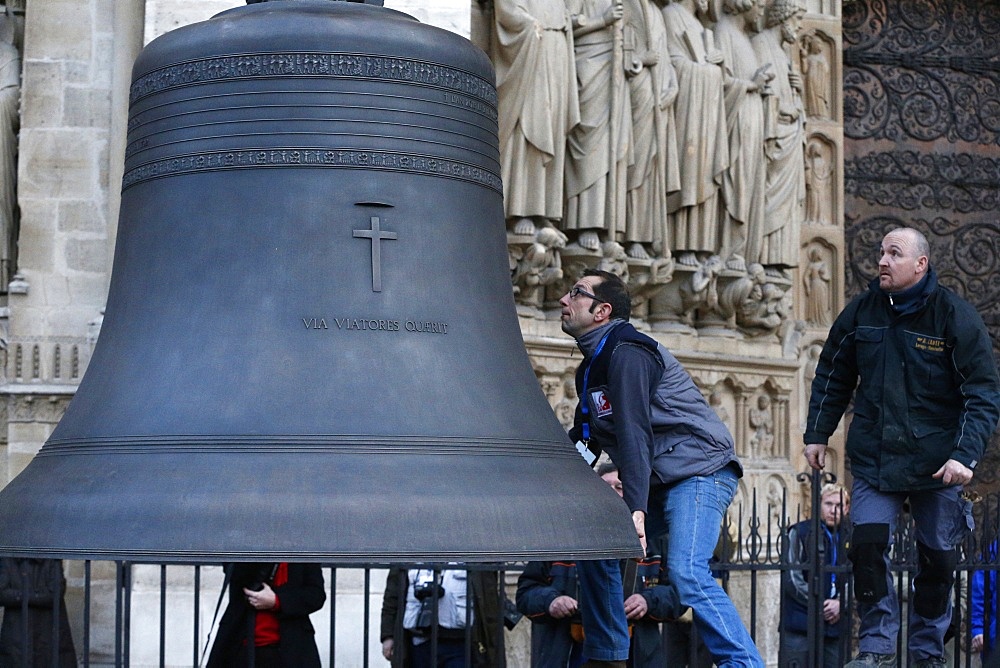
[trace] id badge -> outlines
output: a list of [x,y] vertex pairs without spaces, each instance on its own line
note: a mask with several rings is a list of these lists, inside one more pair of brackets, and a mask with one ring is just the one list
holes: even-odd
[[598,455],[591,450],[589,448],[583,441],[576,441],[576,448],[588,465],[592,466],[597,459]]

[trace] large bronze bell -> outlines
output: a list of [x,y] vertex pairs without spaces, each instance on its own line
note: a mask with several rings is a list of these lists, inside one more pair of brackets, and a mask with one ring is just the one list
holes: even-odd
[[0,493],[0,554],[161,561],[320,560],[339,563],[635,556],[640,548],[625,505],[587,466],[565,435],[538,386],[520,337],[508,273],[497,145],[497,104],[492,67],[484,54],[465,39],[382,7],[326,0],[287,0],[250,4],[164,35],[148,45],[134,64],[119,230],[104,327],[85,378],[59,426],[24,472]]

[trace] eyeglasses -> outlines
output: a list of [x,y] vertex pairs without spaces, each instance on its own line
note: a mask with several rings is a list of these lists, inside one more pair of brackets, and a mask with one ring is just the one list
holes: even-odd
[[599,303],[607,303],[606,301],[587,291],[577,286],[573,286],[569,291],[569,295],[571,299],[575,298],[582,295],[589,298],[594,300]]

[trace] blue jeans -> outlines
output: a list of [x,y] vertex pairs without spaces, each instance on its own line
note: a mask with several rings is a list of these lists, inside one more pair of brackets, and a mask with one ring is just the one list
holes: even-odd
[[576,562],[579,585],[579,606],[584,633],[583,655],[588,659],[600,661],[624,661],[628,659],[630,640],[625,612],[621,570],[618,560],[582,560]]
[[762,668],[765,664],[731,600],[712,575],[710,562],[719,537],[724,515],[736,492],[738,475],[728,467],[710,475],[693,477],[653,490],[650,497],[646,526],[649,537],[669,533],[666,558],[670,581],[676,587],[681,603],[692,608],[694,624],[718,668],[748,667]]
[[[437,663],[437,668],[466,668],[467,664],[465,656],[465,639],[448,639],[439,639],[436,655]],[[428,641],[417,645],[410,645],[410,668],[434,668],[432,643]]]

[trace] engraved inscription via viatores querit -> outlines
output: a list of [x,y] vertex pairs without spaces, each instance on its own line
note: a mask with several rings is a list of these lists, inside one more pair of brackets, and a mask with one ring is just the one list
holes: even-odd
[[399,332],[437,334],[447,334],[449,326],[448,322],[408,319],[383,319],[348,317],[302,317],[301,322],[305,330],[364,331]]
[[267,167],[317,167],[383,170],[454,178],[490,188],[498,193],[502,192],[500,175],[496,172],[479,165],[463,163],[446,158],[396,152],[347,149],[287,148],[283,149],[237,149],[171,156],[132,168],[127,162],[122,184],[123,190],[146,180],[196,172]]

